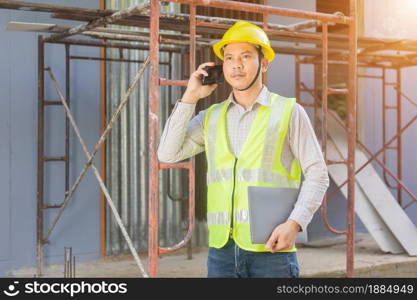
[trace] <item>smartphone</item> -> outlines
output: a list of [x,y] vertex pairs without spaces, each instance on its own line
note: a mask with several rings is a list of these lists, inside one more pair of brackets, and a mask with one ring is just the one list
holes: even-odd
[[209,76],[203,76],[201,82],[202,80],[202,85],[210,85],[216,83],[222,83],[224,80],[223,69],[222,65],[216,65],[214,66],[208,66],[204,67],[204,70],[207,71],[208,75]]

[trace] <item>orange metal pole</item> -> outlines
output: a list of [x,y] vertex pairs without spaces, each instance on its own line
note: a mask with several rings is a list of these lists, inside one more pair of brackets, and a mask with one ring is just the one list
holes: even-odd
[[160,78],[160,85],[169,85],[180,86],[184,86],[186,87],[188,83],[188,80],[174,80],[162,78]]
[[[401,69],[399,66],[396,70],[397,74],[396,82],[397,86],[396,90],[397,98],[397,129],[396,127],[397,135],[401,130],[402,116],[401,93],[401,84],[402,86],[401,77]],[[397,149],[397,175],[400,181],[401,179],[402,181],[402,135],[400,134],[398,135],[396,151]],[[401,185],[397,185],[397,198],[398,202],[402,207],[402,189]]]
[[158,243],[158,190],[158,181],[159,169],[157,155],[157,148],[159,112],[159,53],[159,21],[160,9],[158,0],[151,0],[150,35],[150,61],[149,100],[149,180],[149,225],[148,248],[148,272],[150,277],[157,277]]
[[245,2],[232,1],[224,0],[167,0],[170,2],[182,3],[187,4],[192,4],[204,6],[209,6],[215,8],[221,8],[239,11],[252,12],[250,13],[266,14],[279,15],[289,17],[293,17],[307,19],[318,20],[326,22],[331,22],[345,24],[349,24],[349,17],[330,14],[285,8],[269,6],[266,6],[262,4],[257,4]]
[[[328,86],[328,24],[324,22],[322,24],[322,89],[321,122],[321,130],[322,150],[324,158],[326,165],[328,164],[327,155],[327,115],[328,107],[327,109],[328,91],[329,91]],[[333,228],[329,223],[327,217],[327,207],[328,197],[327,192],[324,196],[323,202],[321,208],[321,217],[324,225],[326,229],[333,233],[338,234],[345,234],[345,231],[339,231]]]
[[[263,21],[263,28],[264,30],[268,28],[268,15],[264,14],[262,15]],[[263,4],[267,6],[268,4],[268,0],[263,0]]]
[[[176,251],[188,244],[187,255],[190,260],[192,255],[190,244],[195,225],[195,159],[193,156],[190,160],[183,163],[169,164],[165,164],[161,163],[159,166],[160,169],[181,168],[187,169],[189,173],[189,183],[188,206],[188,228],[184,239],[172,247],[158,247],[159,254],[163,254]],[[190,5],[190,25],[189,29],[190,33],[190,41],[189,62],[190,74],[193,73],[196,67],[196,16],[196,5]],[[186,85],[188,81],[184,80],[172,80],[160,79],[160,82],[166,84]]]
[[350,0],[349,5],[349,12],[350,20],[348,28],[349,44],[349,63],[348,68],[349,72],[348,85],[347,118],[348,136],[348,162],[347,166],[348,170],[348,203],[347,226],[347,248],[346,277],[353,277],[354,267],[354,261],[355,249],[354,245],[355,237],[355,160],[356,138],[356,112],[357,90],[357,25],[357,5],[356,0]]
[[327,111],[328,89],[328,24],[323,22],[322,27],[322,99],[321,116],[322,114],[321,121],[321,127],[322,149],[323,153],[326,164],[327,164]]
[[[417,203],[417,196],[412,193],[407,187],[401,179],[400,179],[392,172],[387,168],[386,163],[380,161],[375,154],[370,151],[359,139],[357,139],[357,143],[364,149],[367,154],[371,156],[371,158],[359,168],[356,170],[356,174],[360,173],[366,165],[367,165],[374,160],[375,160],[375,162],[379,164],[382,169],[398,183],[401,187],[412,199],[412,201],[416,201]],[[334,120],[340,124],[343,128],[346,132],[347,130],[345,126],[342,122],[335,117],[333,116]],[[348,182],[346,180],[343,184],[337,187],[338,190]],[[409,124],[411,124],[415,121],[417,116],[413,118]],[[395,136],[399,136],[404,130],[404,128],[401,128],[401,132],[400,132]],[[332,115],[336,114],[334,112],[330,112],[331,116]],[[386,149],[386,147],[383,147],[382,150]],[[330,198],[334,194],[333,192],[333,194],[328,197]]]
[[301,89],[300,84],[301,86],[300,73],[300,65],[299,56],[296,55],[295,58],[295,96],[297,100],[297,102],[301,102]]
[[[188,232],[187,232],[190,236],[188,243],[187,251],[187,255],[188,259],[192,259],[192,244],[191,239],[195,224],[195,157],[192,157],[190,163],[190,167],[188,171],[189,179],[189,191],[188,214]],[[190,54],[189,59],[190,75],[195,71],[196,67],[196,13],[196,5],[192,4],[190,7],[190,21],[189,25],[190,43]]]
[[[268,29],[268,15],[266,14],[262,14],[263,28],[264,31],[267,31]],[[262,81],[265,85],[267,81],[267,72],[264,72],[262,76]],[[263,4],[266,5],[268,5],[268,0],[263,0]]]
[[[386,104],[386,90],[387,86],[386,77],[386,68],[382,67],[382,77],[381,75],[382,81],[382,145],[386,145],[387,131],[387,110],[394,108],[391,106]],[[387,176],[385,169],[384,168],[383,175],[383,176],[385,183],[389,188],[395,189],[399,188],[397,187],[391,184]],[[391,149],[393,150],[396,148],[388,146],[382,153],[383,155],[383,162],[385,166],[387,163],[387,150]],[[398,171],[397,169],[397,173],[398,175]]]
[[[299,32],[281,31],[283,30],[274,29],[266,27],[264,30],[270,37],[275,36],[281,36],[297,38],[311,39],[316,40],[321,40],[320,35],[319,35],[315,33]],[[198,21],[200,22],[196,22],[196,26],[199,27],[222,29],[227,30],[230,26],[231,25],[224,24],[208,23],[210,22]]]
[[[400,132],[395,135],[381,147],[378,151],[373,153],[369,152],[370,156],[367,162],[363,164],[356,170],[355,174],[359,173],[361,171],[369,164],[374,160],[378,161],[377,160],[378,155],[379,155],[384,151],[385,151],[390,144],[401,134],[410,126],[417,120],[417,115],[416,115],[411,119],[401,128]],[[346,184],[348,184],[347,183],[349,179],[345,181],[337,188],[340,188]],[[397,177],[393,176],[392,172],[390,175],[391,176],[398,182],[399,182]],[[360,142],[358,143],[362,146]]]

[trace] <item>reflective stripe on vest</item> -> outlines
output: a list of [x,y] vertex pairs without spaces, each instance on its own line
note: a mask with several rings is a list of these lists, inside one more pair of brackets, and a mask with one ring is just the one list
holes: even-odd
[[[208,188],[207,219],[209,231],[209,246],[219,248],[227,242],[230,232],[232,209],[232,195],[233,197],[233,238],[240,247],[246,250],[264,252],[269,250],[265,249],[263,244],[252,244],[250,240],[250,229],[247,199],[247,186],[254,186],[300,188],[301,170],[298,161],[294,160],[291,164],[291,170],[287,171],[281,161],[282,148],[285,140],[295,99],[285,98],[271,92],[269,99],[272,107],[261,105],[256,113],[255,119],[237,160],[230,150],[227,137],[226,114],[230,98],[220,103],[212,105],[207,111],[204,126],[204,133],[207,163],[207,184]],[[295,248],[283,251],[296,251]],[[236,171],[234,169],[236,160]]]
[[[207,224],[210,225],[228,225],[229,223],[229,214],[226,212],[216,212],[214,213],[208,213],[207,216]],[[238,223],[249,223],[249,211],[247,210],[236,210],[235,215],[235,222]]]
[[[299,184],[297,181],[289,180],[285,174],[280,174],[273,172],[269,170],[259,169],[239,169],[237,173],[238,179],[242,181],[254,182],[261,181],[267,183],[274,184],[278,184],[282,186],[287,186],[293,188],[297,188]],[[233,168],[228,169],[214,170],[207,172],[207,184],[225,181],[232,180],[233,174]]]
[[228,225],[229,223],[229,214],[226,212],[217,212],[215,213],[208,213],[207,216],[207,224],[210,225]]

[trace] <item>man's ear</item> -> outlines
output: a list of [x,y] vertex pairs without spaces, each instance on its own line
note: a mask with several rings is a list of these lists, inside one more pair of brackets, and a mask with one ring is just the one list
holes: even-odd
[[269,62],[268,61],[264,56],[261,61],[262,68],[262,72],[266,72],[269,66]]

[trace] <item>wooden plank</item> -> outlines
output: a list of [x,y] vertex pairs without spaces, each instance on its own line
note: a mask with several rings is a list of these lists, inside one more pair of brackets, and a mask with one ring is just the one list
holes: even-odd
[[61,25],[44,23],[40,23],[18,22],[9,22],[6,28],[7,30],[14,31],[19,31],[40,32],[61,32],[70,28],[72,27],[67,25]]

